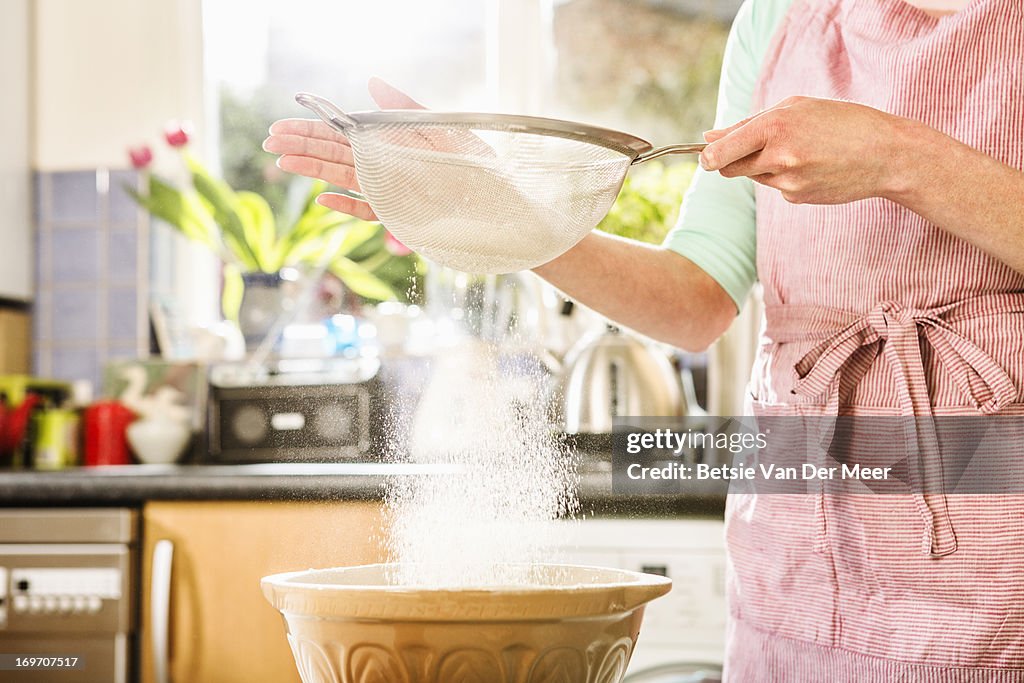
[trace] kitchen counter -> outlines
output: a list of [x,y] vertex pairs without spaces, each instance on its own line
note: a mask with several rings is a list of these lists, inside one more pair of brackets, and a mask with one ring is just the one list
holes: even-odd
[[[386,479],[391,476],[443,476],[453,471],[445,466],[372,463],[277,463],[234,465],[140,465],[66,470],[54,472],[30,471],[0,471],[0,506],[135,505],[157,500],[380,500]],[[612,493],[610,470],[591,466],[580,471],[579,495],[582,514],[628,516],[722,515],[726,496],[714,489],[673,495],[629,496]]]

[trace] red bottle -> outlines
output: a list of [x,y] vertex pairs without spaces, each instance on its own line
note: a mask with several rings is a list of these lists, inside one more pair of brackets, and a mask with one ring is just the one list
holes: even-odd
[[135,413],[117,401],[102,401],[93,404],[83,411],[83,462],[85,466],[124,465],[132,463],[126,436],[126,429],[135,418]]

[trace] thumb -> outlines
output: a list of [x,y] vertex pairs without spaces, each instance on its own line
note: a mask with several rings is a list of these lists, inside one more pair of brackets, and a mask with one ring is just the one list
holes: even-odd
[[371,96],[380,108],[385,109],[426,109],[422,105],[417,102],[404,93],[378,77],[372,77],[368,83],[368,89]]

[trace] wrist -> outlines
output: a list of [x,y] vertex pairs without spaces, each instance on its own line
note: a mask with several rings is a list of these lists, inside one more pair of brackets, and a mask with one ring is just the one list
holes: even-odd
[[891,139],[888,146],[888,169],[878,195],[912,209],[918,203],[923,200],[929,191],[946,182],[940,176],[947,167],[954,147],[958,146],[956,142],[942,133],[920,122],[898,117],[891,133]]

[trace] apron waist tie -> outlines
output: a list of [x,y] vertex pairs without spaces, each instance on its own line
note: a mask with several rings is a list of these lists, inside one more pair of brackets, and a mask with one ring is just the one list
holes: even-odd
[[[796,305],[767,305],[765,335],[775,343],[820,341],[794,365],[795,382],[792,393],[806,398],[827,395],[826,414],[838,417],[841,392],[851,392],[880,355],[890,366],[895,378],[900,416],[911,418],[904,423],[908,445],[918,454],[921,492],[914,494],[914,501],[925,527],[922,545],[923,554],[939,557],[956,552],[957,544],[942,488],[942,466],[938,440],[931,417],[932,409],[921,352],[922,343],[928,344],[937,360],[972,404],[982,414],[996,413],[1017,399],[1018,391],[1009,375],[992,357],[952,327],[955,322],[982,317],[1024,312],[1024,294],[997,294],[980,296],[929,310],[913,309],[891,301],[882,302],[863,315],[823,307]],[[817,534],[815,549],[821,550],[826,546],[827,528],[822,482],[817,484],[815,511]],[[832,442],[834,426],[834,419],[819,444],[826,455]]]

